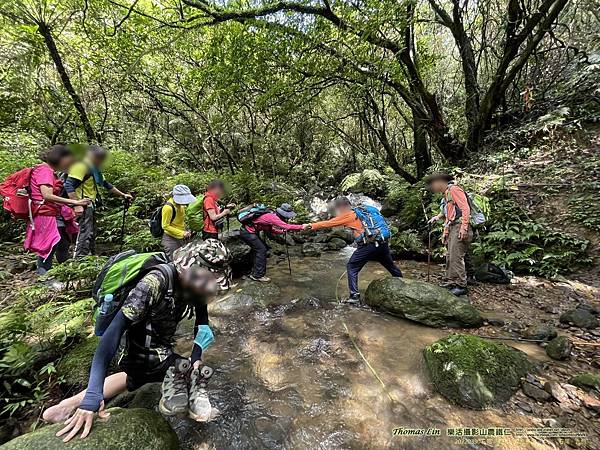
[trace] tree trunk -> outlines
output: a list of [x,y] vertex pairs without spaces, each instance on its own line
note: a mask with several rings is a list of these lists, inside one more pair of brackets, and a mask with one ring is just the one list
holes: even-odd
[[88,142],[91,143],[96,141],[100,142],[99,138],[96,134],[81,100],[74,88],[66,69],[63,63],[62,58],[58,50],[50,29],[46,23],[41,21],[37,23],[38,27],[38,31],[43,38],[52,59],[65,89],[71,98],[74,106],[82,123]]
[[423,178],[427,172],[427,170],[432,164],[431,156],[427,140],[427,133],[423,120],[413,113],[413,147],[416,166],[417,180]]

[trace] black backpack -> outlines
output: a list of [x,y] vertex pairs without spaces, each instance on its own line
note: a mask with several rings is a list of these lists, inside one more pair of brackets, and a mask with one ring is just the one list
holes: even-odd
[[510,284],[510,276],[506,271],[499,267],[491,263],[484,263],[475,270],[474,276],[477,281],[496,284]]
[[174,205],[170,203],[166,203],[155,210],[151,217],[149,221],[149,227],[151,235],[157,239],[162,237],[164,233],[164,230],[162,226],[162,211],[164,207],[169,206],[172,208],[172,215],[170,223],[172,223],[176,216],[176,210]]

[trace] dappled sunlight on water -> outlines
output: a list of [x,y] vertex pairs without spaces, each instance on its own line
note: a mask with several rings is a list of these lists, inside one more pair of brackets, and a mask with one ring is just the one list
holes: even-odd
[[[211,316],[211,323],[216,335],[216,344],[206,353],[205,362],[217,369],[210,386],[212,400],[223,414],[218,420],[209,424],[198,424],[183,420],[175,426],[184,448],[299,449],[396,448],[400,449],[447,448],[466,448],[447,437],[393,437],[393,427],[503,426],[514,427],[534,426],[525,416],[505,414],[502,410],[472,411],[454,406],[434,392],[426,377],[422,353],[424,347],[447,335],[447,331],[427,327],[367,310],[341,306],[336,303],[336,285],[344,269],[349,251],[338,254],[326,254],[319,258],[296,259],[292,261],[293,276],[289,276],[286,263],[269,267],[269,274],[279,289],[270,288],[271,295],[261,296],[251,308],[225,310]],[[502,438],[476,448],[553,448],[531,441],[512,441]],[[368,265],[363,272],[361,288],[385,273],[378,267]],[[183,325],[178,351],[191,351],[190,323]],[[261,287],[242,280],[235,290],[236,295],[257,291]],[[535,346],[523,344],[518,346],[535,358],[542,356]],[[237,297],[229,297],[209,307],[214,310]],[[344,277],[339,284],[339,296],[346,292]]]

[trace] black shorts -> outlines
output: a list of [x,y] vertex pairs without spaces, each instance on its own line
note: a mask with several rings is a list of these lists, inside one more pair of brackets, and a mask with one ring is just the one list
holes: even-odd
[[173,366],[178,359],[187,359],[175,353],[173,353],[162,362],[151,369],[147,367],[136,364],[130,364],[127,359],[127,356],[124,357],[119,366],[127,375],[126,382],[128,392],[129,391],[134,391],[148,383],[158,382],[162,382],[169,367]]

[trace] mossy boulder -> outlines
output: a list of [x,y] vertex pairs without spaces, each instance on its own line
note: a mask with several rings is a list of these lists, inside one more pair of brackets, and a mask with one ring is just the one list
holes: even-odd
[[575,308],[577,309],[570,310],[562,314],[559,319],[561,323],[570,324],[580,328],[593,329],[599,327],[599,321],[593,313],[587,309]]
[[568,383],[586,390],[596,389],[600,393],[600,374],[596,374],[589,372],[585,373],[581,373],[571,378]]
[[442,327],[465,328],[480,327],[483,323],[483,319],[479,312],[465,300],[450,294],[448,290],[432,284],[416,280],[401,278],[384,278],[370,283],[365,294],[365,302],[372,307],[390,314],[418,322],[433,327]]
[[65,384],[70,388],[84,388],[87,384],[93,357],[100,338],[93,336],[82,341],[67,352],[57,365],[58,374],[63,378]]
[[570,355],[573,347],[572,342],[568,337],[564,336],[558,336],[551,340],[546,347],[546,352],[549,357],[556,360],[563,360],[568,359]]
[[429,378],[438,392],[449,400],[461,406],[473,409],[484,409],[491,406],[499,405],[507,401],[520,387],[520,381],[532,368],[532,364],[528,360],[523,352],[503,344],[490,342],[475,336],[463,334],[453,334],[430,345],[423,351]]
[[122,450],[177,450],[179,445],[177,436],[169,424],[159,413],[146,409],[129,409],[113,408],[107,411],[111,413],[106,422],[96,419],[91,434],[85,439],[75,438],[65,445],[60,438],[54,436],[56,432],[62,428],[64,424],[56,424],[40,428],[34,432],[23,435],[12,440],[0,447],[1,450],[29,450],[34,449],[55,450],[91,450],[99,449]]

